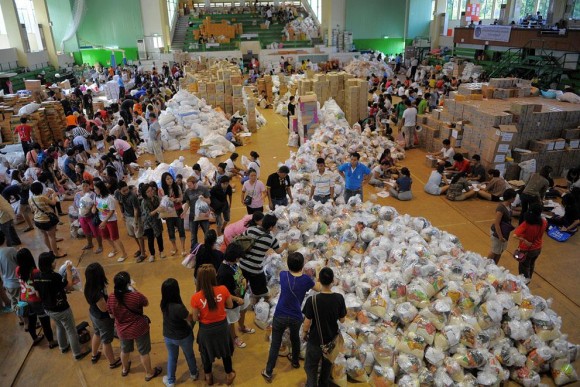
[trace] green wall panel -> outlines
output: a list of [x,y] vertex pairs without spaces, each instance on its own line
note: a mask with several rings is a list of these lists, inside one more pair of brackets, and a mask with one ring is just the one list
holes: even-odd
[[405,44],[403,38],[394,38],[384,39],[354,39],[354,44],[357,50],[365,50],[369,49],[376,50],[380,51],[386,54],[390,54],[403,53]]
[[416,37],[428,37],[430,32],[430,28],[432,4],[432,0],[410,0],[410,7],[408,29],[407,37],[413,39]]
[[[60,44],[68,27],[72,22],[72,8],[70,0],[46,0],[46,4],[48,9],[49,17],[52,23],[52,31],[56,49],[60,51]],[[64,52],[76,52],[79,48],[78,42],[76,36],[74,36],[65,43],[64,48]]]
[[392,38],[404,38],[406,6],[406,0],[346,0],[346,30],[353,32],[353,37],[355,40],[366,39],[374,39],[381,38],[386,35]]
[[[88,64],[92,66],[98,62],[102,65],[106,67],[110,65],[111,55],[111,51],[104,49],[84,49],[74,54],[75,62],[76,64],[80,64],[84,63]],[[126,57],[128,61],[134,60],[138,60],[138,52],[137,48],[131,48],[124,48]],[[116,63],[121,65],[123,56],[121,52],[116,51],[115,54]]]
[[136,41],[144,36],[141,12],[140,0],[86,0],[86,10],[85,15],[77,32],[78,41],[80,46],[106,46],[129,47],[137,47]]

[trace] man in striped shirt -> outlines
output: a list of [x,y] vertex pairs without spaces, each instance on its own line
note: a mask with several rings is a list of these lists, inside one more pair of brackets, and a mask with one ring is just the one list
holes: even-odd
[[264,216],[261,226],[253,226],[248,228],[243,235],[254,238],[254,244],[250,250],[246,253],[244,258],[240,260],[240,267],[244,276],[248,282],[254,297],[267,297],[269,292],[267,285],[267,279],[263,269],[265,265],[265,257],[267,252],[271,249],[279,254],[286,248],[286,244],[280,246],[278,241],[271,233],[277,222],[277,217],[271,213]]
[[312,185],[309,200],[313,199],[324,204],[330,200],[332,203],[334,196],[334,179],[335,177],[332,172],[326,169],[325,160],[322,158],[318,158],[317,163],[318,173],[315,172],[311,174],[311,181]]

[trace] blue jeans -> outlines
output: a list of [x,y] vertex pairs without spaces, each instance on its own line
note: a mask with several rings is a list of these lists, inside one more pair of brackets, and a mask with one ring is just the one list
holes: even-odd
[[331,196],[329,195],[324,196],[320,195],[314,195],[313,198],[313,200],[321,203],[324,204],[329,200],[331,199]]
[[292,361],[297,364],[300,354],[300,339],[299,332],[302,321],[288,317],[278,317],[274,316],[272,324],[272,339],[269,352],[269,355],[266,367],[266,372],[271,375],[276,364],[278,355],[282,342],[282,338],[286,328],[290,328],[290,337],[292,348]]
[[70,346],[72,349],[73,356],[79,356],[82,352],[81,346],[80,344],[73,313],[70,307],[64,311],[60,312],[45,311],[55,323],[58,344],[61,351],[66,349]]
[[205,220],[197,221],[190,220],[189,225],[190,230],[191,234],[191,252],[198,242],[198,233],[199,227],[201,227],[203,231],[204,235],[204,239],[209,229],[209,220]]
[[194,341],[193,334],[190,334],[189,336],[183,339],[179,340],[172,339],[165,337],[164,338],[168,353],[167,370],[167,374],[168,384],[174,384],[178,357],[179,357],[179,348],[181,348],[185,356],[189,371],[191,375],[196,375],[198,372],[196,361],[193,348]]
[[[306,352],[306,356],[304,366],[305,371],[307,376],[306,387],[320,387],[329,386],[332,365],[330,361],[323,357],[322,351],[319,345],[316,345],[308,342]],[[322,360],[322,362],[319,375],[318,372],[319,365]]]

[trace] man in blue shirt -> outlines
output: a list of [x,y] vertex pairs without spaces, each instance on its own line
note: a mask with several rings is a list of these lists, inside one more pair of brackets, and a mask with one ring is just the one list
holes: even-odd
[[366,166],[360,163],[360,155],[357,151],[351,154],[350,163],[343,163],[338,169],[340,174],[345,180],[345,190],[344,195],[345,203],[347,203],[350,198],[356,195],[360,195],[361,200],[363,200],[363,184],[369,180],[372,171]]

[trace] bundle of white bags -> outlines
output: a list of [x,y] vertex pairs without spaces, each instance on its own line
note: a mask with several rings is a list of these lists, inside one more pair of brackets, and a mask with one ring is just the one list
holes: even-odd
[[309,38],[314,38],[318,37],[319,31],[318,27],[312,18],[309,16],[305,18],[300,17],[291,21],[287,23],[283,30],[285,34],[287,39],[290,39],[289,30],[292,29],[296,35],[303,33]]
[[376,58],[371,60],[371,56],[368,54],[364,54],[358,58],[354,58],[345,66],[344,71],[357,77],[365,79],[373,74],[381,78],[386,72],[388,78],[394,77],[394,73],[391,67],[386,63],[383,60],[379,61]]

